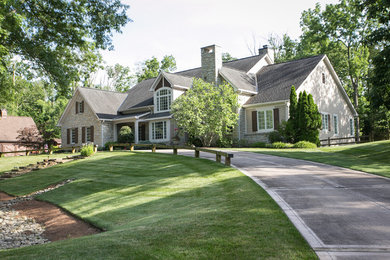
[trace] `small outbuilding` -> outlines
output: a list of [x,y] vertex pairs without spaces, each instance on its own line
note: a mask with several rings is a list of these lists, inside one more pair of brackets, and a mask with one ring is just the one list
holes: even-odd
[[[26,150],[26,146],[20,144],[18,137],[23,129],[28,128],[38,131],[35,123],[31,117],[19,116],[7,116],[7,109],[1,109],[0,116],[0,152],[4,152],[21,151]],[[11,153],[7,154],[4,154],[4,156],[9,156],[20,155],[23,153]]]

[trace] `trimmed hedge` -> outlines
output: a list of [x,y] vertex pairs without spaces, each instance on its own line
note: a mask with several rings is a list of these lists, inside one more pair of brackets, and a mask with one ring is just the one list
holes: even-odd
[[276,142],[272,143],[272,148],[280,149],[287,148],[292,148],[293,146],[293,145],[289,143],[279,142]]
[[317,145],[311,142],[305,141],[300,141],[296,143],[293,146],[293,148],[303,148],[310,149],[317,148]]

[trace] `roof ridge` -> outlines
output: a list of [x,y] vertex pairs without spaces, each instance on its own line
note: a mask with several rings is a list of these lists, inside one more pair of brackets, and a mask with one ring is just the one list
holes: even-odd
[[259,55],[255,55],[246,57],[233,60],[229,61],[226,61],[222,63],[224,64],[229,63],[241,60],[252,58],[258,56],[262,56],[258,54]]
[[166,72],[164,70],[164,74],[165,73],[177,76],[184,77],[192,79],[193,77],[188,76],[184,75],[176,75],[176,73]]
[[199,69],[201,69],[201,67],[195,67],[197,68],[188,69],[180,71],[178,71],[171,74],[175,74],[185,72],[192,70]]
[[270,64],[263,67],[263,68],[265,67],[269,67],[282,64],[293,62],[299,61],[312,58],[323,56],[326,56],[326,54],[317,54],[319,55],[310,56],[297,59],[289,60],[291,61],[286,61],[278,63]]
[[101,91],[113,93],[118,94],[126,94],[126,92],[122,92],[107,90],[95,88],[87,87],[79,87],[79,88],[91,90]]

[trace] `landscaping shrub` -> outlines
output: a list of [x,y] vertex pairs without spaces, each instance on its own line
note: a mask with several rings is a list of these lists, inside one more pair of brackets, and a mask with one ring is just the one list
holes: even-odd
[[279,131],[272,131],[274,132],[269,133],[268,137],[271,144],[272,143],[276,142],[280,142],[284,141],[284,139],[282,135]]
[[92,148],[94,148],[92,144],[87,144],[89,145],[85,145],[81,148],[80,152],[82,156],[88,157],[92,155],[94,153],[94,149]]
[[118,140],[119,143],[130,143],[134,142],[134,136],[130,127],[128,126],[122,126],[119,133]]
[[279,142],[276,142],[272,143],[272,148],[281,149],[288,148],[292,148],[293,146],[293,145],[289,143]]
[[300,141],[296,143],[293,146],[293,148],[306,148],[308,149],[317,148],[317,145],[311,142],[305,141]]
[[264,142],[258,142],[251,144],[250,147],[255,148],[266,148],[267,146],[268,145]]

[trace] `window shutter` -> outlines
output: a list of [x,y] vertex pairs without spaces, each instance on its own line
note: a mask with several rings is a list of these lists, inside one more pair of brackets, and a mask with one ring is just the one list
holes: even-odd
[[79,102],[76,102],[75,111],[76,114],[80,113],[79,112]]
[[86,127],[82,127],[82,143],[85,143],[86,139],[85,137],[86,135]]
[[78,128],[75,128],[75,144],[79,143],[78,142]]
[[279,108],[275,108],[274,110],[273,108],[274,118],[274,129],[276,130],[279,126]]
[[252,111],[252,130],[253,132],[257,132],[257,111]]
[[82,101],[81,104],[81,111],[79,112],[84,113],[84,101]]
[[70,129],[67,129],[67,144],[70,144]]
[[330,114],[326,115],[328,116],[328,131],[331,131],[331,121]]
[[91,142],[94,142],[94,126],[92,126],[90,127],[91,135]]

